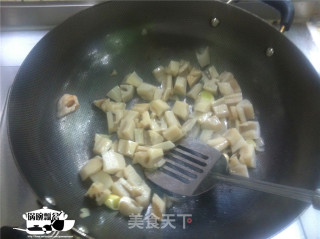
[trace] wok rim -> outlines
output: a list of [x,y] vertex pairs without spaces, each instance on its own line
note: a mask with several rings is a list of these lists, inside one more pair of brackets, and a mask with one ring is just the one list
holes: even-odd
[[[23,178],[28,184],[32,192],[39,201],[44,205],[48,205],[39,195],[40,193],[36,192],[30,180],[27,176],[22,168],[20,163],[21,159],[17,159],[16,154],[14,150],[14,144],[11,132],[12,125],[10,123],[10,119],[13,111],[11,105],[14,97],[13,90],[19,83],[19,82],[23,80],[21,75],[22,67],[30,60],[32,53],[36,51],[40,44],[46,41],[53,36],[55,36],[57,31],[62,28],[66,25],[71,21],[78,18],[82,18],[83,14],[88,11],[94,11],[102,5],[113,4],[117,1],[107,0],[109,1],[101,2],[86,9],[80,11],[73,15],[69,17],[61,23],[46,33],[37,43],[31,50],[23,61],[18,70],[8,93],[8,98],[6,114],[6,123],[8,139],[8,142],[12,156],[18,169],[20,174]],[[299,53],[298,58],[306,62],[307,62],[306,66],[311,69],[314,76],[320,80],[319,76],[312,64],[306,56],[302,53],[300,49],[283,34],[282,34],[275,28],[263,19],[252,13],[237,6],[224,3],[217,0],[214,0],[212,4],[217,4],[226,5],[233,10],[238,11],[242,11],[250,17],[256,22],[263,25],[267,29],[278,35],[280,41],[284,41],[291,47],[289,48],[293,48]],[[283,224],[275,230],[277,232],[270,234],[269,232],[267,238],[270,238],[285,230],[303,213],[309,208],[309,204],[305,204],[305,206],[301,206],[296,208],[297,216],[292,219],[289,224]],[[154,2],[158,2],[155,0],[148,0],[147,3]],[[188,1],[172,1],[175,2],[190,2]],[[54,204],[49,206],[55,208]],[[124,2],[133,2],[131,1],[121,1]],[[139,2],[144,2],[142,1],[136,1]]]

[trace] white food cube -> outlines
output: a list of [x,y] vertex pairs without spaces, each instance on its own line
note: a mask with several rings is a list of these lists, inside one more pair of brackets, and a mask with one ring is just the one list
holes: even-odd
[[82,180],[86,180],[87,178],[101,170],[102,166],[102,158],[99,156],[97,156],[91,159],[82,167],[80,171],[80,175]]
[[164,89],[160,88],[156,88],[154,95],[154,100],[162,99],[162,95],[164,91]]
[[242,123],[239,125],[240,133],[241,133],[251,130],[260,130],[260,127],[259,122],[255,121],[248,121],[244,123]]
[[209,111],[210,111],[210,106],[211,108],[212,101],[209,101],[198,96],[198,98],[197,98],[194,106],[194,110],[198,112],[202,112],[205,113]]
[[138,185],[140,186],[130,184],[128,181],[123,178],[120,178],[119,181],[128,192],[130,193],[131,197],[136,198],[134,197],[142,196],[144,193],[144,189],[142,185]]
[[164,112],[170,108],[170,107],[165,101],[158,99],[157,100],[153,100],[150,104],[150,110],[155,113],[158,117],[162,116]]
[[134,140],[134,136],[135,122],[132,120],[121,120],[120,126],[118,127],[117,134],[119,139],[121,139]]
[[133,121],[138,118],[140,114],[139,113],[139,112],[131,110],[124,110],[123,113],[123,121]]
[[137,94],[143,99],[149,101],[153,100],[155,91],[156,89],[156,87],[150,84],[146,83],[142,83],[137,89]]
[[97,100],[94,100],[93,103],[96,107],[102,110],[103,110],[101,106],[102,106],[102,105],[106,99],[101,99]]
[[229,116],[229,112],[228,107],[226,104],[222,104],[220,105],[211,107],[213,108],[213,111],[217,117],[221,118],[225,118]]
[[203,89],[208,91],[214,94],[218,93],[217,92],[218,86],[217,88],[216,81],[214,80],[205,80],[203,87]]
[[134,214],[132,215],[137,215],[141,213],[143,209],[143,207],[139,206],[137,202],[131,198],[127,196],[120,198],[119,206],[119,210],[122,215],[128,216]]
[[116,174],[113,175],[118,178],[123,178],[124,177],[123,172],[123,170],[118,171]]
[[167,101],[170,97],[172,95],[173,91],[172,77],[171,75],[167,75],[166,79],[164,80],[162,84],[162,88],[164,89],[162,96],[162,100]]
[[168,151],[174,148],[175,146],[175,144],[173,142],[169,141],[164,141],[166,142],[162,142],[158,144],[153,145],[152,148],[160,148],[164,151]]
[[133,197],[141,195],[141,192],[138,192],[142,190],[139,190],[139,187],[132,185],[126,180],[122,177],[116,182],[119,182],[129,193],[129,194]]
[[204,129],[210,129],[216,131],[220,131],[218,130],[222,129],[222,124],[219,118],[215,115],[213,116],[212,116],[205,120],[201,123],[201,128]]
[[112,133],[117,131],[117,124],[115,122],[115,118],[114,113],[110,112],[107,112],[106,114],[108,129],[108,133],[111,134],[112,134]]
[[161,131],[161,129],[155,118],[151,118],[150,123],[150,129],[154,131]]
[[112,112],[114,117],[113,116],[114,122],[117,126],[118,125],[122,119],[124,115],[125,110],[114,110],[116,111]]
[[222,151],[228,147],[229,145],[229,144],[228,140],[221,136],[219,136],[213,139],[208,140],[207,143],[207,144],[221,152]]
[[230,105],[235,105],[239,103],[241,100],[242,102],[243,96],[242,98],[242,93],[240,92],[241,93],[236,93],[228,95],[227,95],[223,97],[225,104]]
[[148,103],[143,103],[141,104],[135,104],[132,108],[133,111],[136,111],[142,114],[144,112],[149,110],[149,108],[150,104]]
[[180,65],[178,74],[181,76],[185,76],[190,72],[191,68],[190,62],[182,60],[180,61]]
[[107,98],[108,97],[117,102],[122,102],[121,94],[121,90],[119,86],[116,86],[110,90],[107,94]]
[[188,133],[188,137],[195,138],[197,138],[199,135],[201,128],[199,124],[197,122]]
[[158,133],[156,131],[150,130],[149,129],[148,134],[151,145],[158,144],[162,142],[163,142],[164,138]]
[[102,183],[98,182],[93,182],[90,187],[86,193],[85,196],[87,196],[91,198],[95,199],[98,205],[102,205],[103,204],[105,200],[110,194],[111,193],[109,189],[105,189]]
[[162,157],[159,161],[154,164],[154,168],[158,168],[163,166],[166,162],[167,161],[163,158]]
[[150,201],[151,191],[150,187],[146,184],[145,183],[141,186],[142,190],[142,195],[135,198],[135,200],[138,204],[139,205],[143,207],[143,208],[147,208],[148,204],[149,206]]
[[104,185],[102,183],[98,182],[94,182],[94,184],[93,182],[85,195],[86,196],[87,196],[91,198],[95,198],[97,194],[101,193],[104,189]]
[[101,206],[102,205],[104,204],[106,200],[109,196],[111,193],[112,192],[108,189],[104,189],[101,193],[97,195],[95,199],[96,199],[97,205]]
[[236,107],[236,108],[238,115],[239,118],[242,123],[248,121],[246,120],[254,119],[254,112],[253,107],[250,101],[248,100],[243,100],[237,104]]
[[184,135],[181,129],[176,125],[174,125],[170,126],[167,130],[166,129],[163,133],[164,138],[169,141],[175,142],[182,138]]
[[112,144],[112,140],[110,140],[108,135],[99,134],[95,134],[94,145],[93,152],[96,154],[102,155],[102,153],[107,151],[111,148]]
[[166,120],[165,121],[164,117],[161,117],[158,121],[160,129],[160,131],[162,131],[168,128],[168,126]]
[[175,61],[171,60],[168,66],[168,70],[167,68],[168,73],[172,75],[173,76],[177,76],[179,71],[180,63],[177,61]]
[[240,155],[239,160],[242,163],[247,165],[247,167],[254,168],[256,167],[256,161],[254,145],[250,144],[247,144],[241,148],[239,152]]
[[144,181],[136,171],[133,167],[132,165],[129,165],[123,170],[124,176],[131,185],[135,185],[138,186],[144,183]]
[[139,163],[141,166],[146,167],[147,167],[148,159],[148,155],[147,151],[137,151],[134,155],[133,159],[133,163]]
[[164,115],[164,117],[166,121],[168,126],[170,127],[174,125],[179,126],[177,127],[181,127],[181,125],[177,118],[175,116],[173,112],[174,111],[166,111]]
[[220,98],[212,102],[212,107],[217,106],[224,104],[226,104],[225,101],[225,97],[221,97],[223,98]]
[[231,79],[227,82],[229,82],[232,88],[235,93],[240,93],[241,91],[241,89],[237,81],[238,80],[232,79]]
[[197,83],[197,84],[193,86],[187,94],[187,96],[195,100],[196,100],[199,94],[202,90],[203,86],[201,83]]
[[134,154],[138,145],[139,144],[135,142],[130,140],[126,140],[120,139],[118,145],[118,152],[126,156],[133,157]]
[[229,119],[232,120],[237,120],[238,119],[238,115],[236,110],[236,106],[230,106],[229,109]]
[[111,99],[108,99],[104,101],[103,102],[101,105],[101,109],[105,112],[113,112],[117,110],[124,110],[126,106],[126,104],[121,102],[113,102],[109,100]]
[[165,89],[172,90],[173,88],[173,82],[172,77],[171,75],[167,75],[165,79],[162,83],[162,88]]
[[247,122],[239,124],[239,130],[242,136],[246,139],[256,139],[260,138],[260,126],[258,122],[256,121],[247,121]]
[[191,87],[197,83],[201,78],[202,76],[202,72],[199,70],[195,68],[193,68],[188,75],[187,78],[188,85]]
[[189,105],[186,103],[182,101],[176,101],[174,105],[172,110],[175,115],[183,120],[187,120],[189,113]]
[[165,89],[162,96],[162,100],[167,101],[172,95],[172,91],[173,93],[172,89]]
[[154,76],[157,80],[160,83],[164,81],[162,80],[165,80],[167,75],[164,67],[162,66],[158,66],[160,67],[155,68],[152,72]]
[[200,134],[199,139],[204,142],[206,142],[212,138],[214,132],[212,131],[214,130],[208,129],[203,129]]
[[229,82],[219,82],[218,85],[220,93],[224,96],[229,95],[234,93],[233,89],[230,84]]
[[133,98],[135,91],[133,86],[131,85],[120,85],[121,93],[121,97],[123,102],[127,102]]
[[160,220],[162,220],[163,214],[165,213],[166,205],[165,201],[158,196],[157,194],[153,194],[152,201],[152,211],[155,216]]
[[139,77],[135,71],[129,75],[128,76],[126,80],[126,83],[132,85],[136,87],[139,87],[143,82],[143,80]]
[[246,165],[239,162],[238,158],[234,155],[231,157],[230,158],[228,163],[229,171],[230,173],[236,175],[245,177],[249,177],[249,175],[248,170]]
[[202,68],[210,64],[210,60],[209,47],[205,47],[207,48],[201,49],[197,52],[196,51],[196,56],[199,64]]
[[142,113],[141,116],[141,121],[139,123],[139,127],[144,128],[149,128],[151,125],[151,120],[150,115],[148,111],[146,111]]
[[124,157],[120,154],[116,152],[110,150],[107,152],[103,153],[102,157],[103,159],[103,171],[104,171],[110,174],[114,174],[121,170],[123,170],[125,167],[126,166]]
[[219,74],[215,67],[215,65],[214,67],[213,65],[209,67],[208,70],[210,74],[211,78],[218,78],[219,76]]
[[187,81],[185,77],[179,76],[176,79],[176,80],[173,91],[174,91],[175,94],[184,96],[185,94],[186,96],[187,82]]
[[120,178],[119,180],[113,183],[111,187],[111,191],[112,193],[121,197],[130,197],[130,194],[121,183]]
[[164,154],[163,155],[163,150],[160,148],[149,148],[147,152],[148,154],[149,160],[149,164],[153,164],[157,163],[161,158],[162,160],[162,158]]
[[98,182],[103,184],[104,188],[105,189],[109,189],[113,183],[113,181],[110,175],[107,173],[103,171],[100,171],[90,176],[90,178],[92,181],[93,182]]
[[230,82],[230,80],[234,79],[234,77],[232,73],[228,72],[222,72],[219,76],[220,81],[225,82]]
[[138,146],[136,150],[136,152],[142,151],[143,152],[147,152],[147,151],[149,148],[149,146]]
[[117,140],[113,142],[111,149],[112,150],[116,152],[118,151],[118,140]]
[[135,128],[134,131],[134,141],[140,145],[144,145],[145,144],[144,135],[145,132],[144,129],[139,128]]
[[198,123],[201,125],[211,117],[213,113],[211,112],[204,113],[196,112],[195,113],[195,117],[193,118],[196,118]]
[[187,120],[182,126],[181,128],[184,134],[185,134],[192,130],[192,128],[196,125],[197,121],[197,119],[196,118],[192,118],[192,119]]
[[247,144],[246,142],[237,129],[233,128],[229,129],[228,129],[224,135],[224,136],[229,142],[231,146],[231,149],[233,153],[240,149],[242,147]]

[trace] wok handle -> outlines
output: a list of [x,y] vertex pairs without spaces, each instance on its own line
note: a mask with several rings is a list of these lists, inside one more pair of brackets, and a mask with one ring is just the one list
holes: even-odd
[[294,18],[295,10],[293,4],[291,0],[260,0],[263,2],[271,6],[280,12],[281,18],[281,23],[280,21],[281,27],[280,32],[288,31],[290,28],[292,24]]
[[26,239],[28,238],[28,234],[25,232],[20,231],[22,230],[16,230],[12,227],[6,226],[2,226],[0,230],[0,238],[3,239]]
[[249,179],[243,177],[232,175],[228,175],[216,174],[213,176],[217,179],[239,186],[249,189],[272,194],[289,198],[301,201],[312,204],[315,209],[320,210],[320,191],[319,189],[315,191],[304,189],[288,186],[267,182],[254,179],[251,178]]

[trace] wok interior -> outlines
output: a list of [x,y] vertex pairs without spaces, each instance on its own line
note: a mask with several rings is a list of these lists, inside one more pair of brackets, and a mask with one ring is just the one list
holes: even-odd
[[[294,219],[306,207],[303,203],[239,188],[217,182],[213,190],[196,198],[184,200],[166,212],[174,214],[183,213],[192,214],[193,223],[182,229],[182,221],[176,217],[176,229],[128,229],[128,221],[117,213],[96,205],[83,196],[90,182],[81,182],[78,172],[88,159],[92,157],[93,138],[95,133],[107,133],[105,115],[92,106],[92,101],[104,97],[113,86],[120,83],[127,74],[135,70],[145,81],[157,84],[151,72],[155,67],[168,64],[169,60],[187,60],[196,65],[195,50],[204,46],[210,46],[211,62],[219,72],[229,71],[234,74],[242,89],[244,97],[252,101],[258,118],[266,145],[266,151],[258,154],[257,169],[249,171],[251,177],[315,190],[319,179],[317,172],[319,168],[319,131],[317,127],[320,117],[318,110],[319,101],[316,97],[319,90],[319,83],[313,70],[292,44],[270,27],[243,12],[220,3],[196,3],[185,3],[184,8],[189,14],[177,11],[180,3],[129,3],[125,6],[121,2],[103,4],[79,14],[51,32],[35,47],[21,68],[11,93],[9,105],[9,131],[13,152],[22,171],[40,198],[51,196],[55,198],[58,208],[65,210],[77,224],[86,226],[93,237],[102,238],[106,235],[111,238],[167,238],[180,237],[196,238],[201,234],[205,238],[265,237],[271,235]],[[76,112],[60,120],[56,119],[56,102],[65,93],[78,95],[80,107]],[[210,27],[209,21],[213,13],[221,19],[221,25],[215,29]],[[81,207],[90,207],[91,216],[83,219],[78,218]],[[265,48],[274,45],[276,53],[271,59],[265,56]],[[133,10],[141,8],[146,13],[143,17]],[[109,76],[114,69],[119,73],[115,76]],[[141,34],[143,29],[147,30],[147,35]],[[253,20],[258,21],[253,25],[248,23]],[[242,20],[235,23],[237,18]]]

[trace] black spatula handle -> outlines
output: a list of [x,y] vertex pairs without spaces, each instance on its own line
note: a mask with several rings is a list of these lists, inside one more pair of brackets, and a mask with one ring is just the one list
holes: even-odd
[[320,210],[320,189],[314,190],[316,191],[311,190],[294,187],[263,181],[258,180],[251,178],[250,179],[234,175],[215,174],[213,178],[217,179],[234,184],[238,186],[262,192],[268,193],[293,199],[312,204],[315,209]]
[[13,229],[13,227],[6,226],[2,226],[0,230],[0,238],[3,239],[26,239],[28,238],[28,234],[25,232]]
[[292,24],[294,18],[294,14],[295,12],[293,4],[291,0],[260,0],[263,2],[271,6],[279,11],[281,15],[281,23],[280,21],[281,26],[285,26],[283,30],[288,31],[290,28]]

